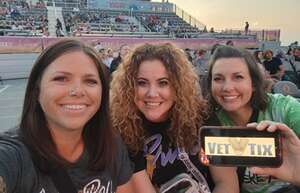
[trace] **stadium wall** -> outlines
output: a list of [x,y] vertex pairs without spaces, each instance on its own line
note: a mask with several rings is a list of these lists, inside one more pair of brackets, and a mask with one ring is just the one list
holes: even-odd
[[[183,49],[187,48],[194,49],[198,49],[200,48],[205,49],[209,49],[215,44],[224,44],[228,39],[207,38],[187,39],[181,39],[159,38],[143,38],[121,37],[76,37],[76,38],[89,43],[93,46],[96,42],[100,42],[105,47],[109,47],[116,50],[123,44],[127,44],[132,47],[145,43],[151,43],[155,44],[164,43],[172,43],[179,47]],[[31,37],[0,37],[0,53],[38,53],[51,44],[60,40],[64,38],[53,38]],[[250,39],[231,39],[236,46],[246,48],[258,48],[259,44],[258,40]]]

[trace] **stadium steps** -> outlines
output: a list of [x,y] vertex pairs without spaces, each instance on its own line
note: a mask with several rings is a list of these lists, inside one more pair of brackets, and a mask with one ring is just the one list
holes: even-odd
[[50,36],[56,36],[56,18],[57,18],[61,21],[63,29],[63,33],[66,34],[65,24],[64,21],[62,13],[62,8],[60,7],[51,6],[47,6],[48,14],[48,23]]
[[148,31],[135,16],[131,16],[133,17],[130,17],[131,21],[133,24],[138,26],[138,31],[140,32],[144,32]]

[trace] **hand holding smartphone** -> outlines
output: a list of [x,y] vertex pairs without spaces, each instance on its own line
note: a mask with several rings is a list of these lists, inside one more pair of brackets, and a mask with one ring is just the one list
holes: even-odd
[[279,167],[282,163],[281,138],[279,131],[272,132],[262,131],[258,131],[254,128],[244,127],[240,127],[232,126],[234,127],[214,126],[205,126],[200,129],[199,133],[201,144],[202,149],[203,149],[208,160],[209,164],[213,165],[228,166],[258,166]]

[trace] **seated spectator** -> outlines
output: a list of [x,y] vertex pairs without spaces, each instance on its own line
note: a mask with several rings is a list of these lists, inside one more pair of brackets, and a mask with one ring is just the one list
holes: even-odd
[[294,58],[295,56],[295,61],[296,61],[300,62],[300,48],[298,47],[296,47],[293,52]]
[[263,59],[263,52],[261,50],[257,50],[253,53],[255,60],[256,58],[256,62],[262,64],[263,62],[262,63]]
[[270,73],[271,77],[278,80],[282,80],[282,79],[284,75],[284,66],[282,62],[279,58],[273,57],[273,52],[270,50],[266,50],[264,54],[264,58],[265,60],[263,62],[265,69]]
[[115,22],[119,23],[123,22],[122,21],[120,13],[119,15],[115,17]]
[[13,9],[12,9],[11,13],[10,11],[11,18],[16,19],[21,16],[20,12],[15,8]]

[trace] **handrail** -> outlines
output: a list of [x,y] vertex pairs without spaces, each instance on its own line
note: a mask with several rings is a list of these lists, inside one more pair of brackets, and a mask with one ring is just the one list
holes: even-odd
[[[251,29],[253,30],[249,30],[247,33],[248,36],[256,36],[257,40],[262,41],[280,41],[280,29]],[[226,30],[222,30],[221,33],[228,34],[236,34],[245,35],[244,29],[224,29]]]
[[197,28],[197,29],[202,31],[205,27],[206,25],[198,20],[194,17],[189,14],[175,4],[173,4],[173,12],[178,16],[184,20],[186,22],[192,26]]

